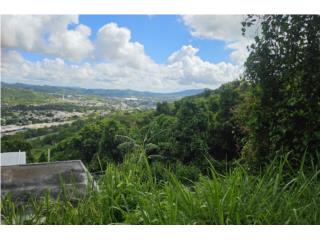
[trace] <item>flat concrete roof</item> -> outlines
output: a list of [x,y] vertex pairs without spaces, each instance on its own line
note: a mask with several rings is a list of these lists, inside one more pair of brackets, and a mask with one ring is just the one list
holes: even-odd
[[43,163],[37,163],[24,165],[6,166],[1,166],[1,194],[3,196],[9,193],[12,195],[13,200],[26,201],[30,195],[37,197],[40,197],[49,191],[52,197],[57,197],[64,188],[68,194],[73,194],[70,196],[76,198],[85,195],[90,183],[93,183],[90,175],[83,163],[79,160],[72,160],[70,161],[63,161]]

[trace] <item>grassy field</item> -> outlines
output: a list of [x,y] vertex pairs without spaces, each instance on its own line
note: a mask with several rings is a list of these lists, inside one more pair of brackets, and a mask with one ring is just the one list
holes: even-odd
[[121,165],[109,164],[104,174],[98,181],[100,191],[89,191],[86,197],[75,204],[70,200],[56,200],[50,199],[49,195],[40,200],[30,200],[29,209],[15,207],[9,196],[2,201],[1,206],[3,224],[10,224],[163,224],[320,224],[320,172],[316,167],[306,173],[302,164],[299,170],[293,170],[288,167],[288,155],[277,158],[262,174],[251,175],[240,165],[228,170],[226,174],[218,174],[212,166],[209,176],[199,176],[198,180],[190,181],[173,170],[149,163],[144,152],[140,150],[127,156]]

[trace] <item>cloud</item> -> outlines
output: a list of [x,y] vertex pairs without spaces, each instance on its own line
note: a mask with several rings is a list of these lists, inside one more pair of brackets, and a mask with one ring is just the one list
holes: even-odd
[[245,39],[246,40],[234,41],[230,43],[227,43],[227,48],[232,49],[233,49],[229,57],[232,60],[236,63],[242,65],[246,60],[249,54],[247,47],[248,46],[253,43],[253,40]]
[[128,64],[137,67],[141,67],[154,62],[145,54],[143,45],[137,42],[131,42],[131,33],[129,29],[122,27],[118,27],[117,23],[109,23],[100,28],[97,34],[97,40],[95,44],[90,41],[91,30],[89,27],[79,23],[79,16],[37,16],[25,15],[11,16],[7,15],[2,17],[2,25],[1,29],[2,39],[2,47],[7,48],[39,53],[55,57],[59,57],[68,60],[79,62],[84,60],[93,59],[116,62],[120,64]]
[[[2,79],[9,82],[22,82],[26,83],[84,87],[89,88],[129,88],[138,90],[167,91],[195,88],[215,88],[226,82],[236,79],[242,71],[241,65],[223,62],[213,63],[203,60],[197,55],[199,50],[190,45],[185,45],[170,55],[164,64],[157,64],[144,52],[144,47],[141,43],[132,41],[130,30],[115,23],[107,23],[99,29],[94,42],[90,40],[91,30],[88,26],[81,24],[77,16],[2,16],[2,62],[1,69]],[[224,34],[221,29],[212,31],[219,25],[210,24],[202,26],[208,22],[201,18],[186,16],[186,20],[190,25],[195,24],[191,33],[199,37],[214,38],[226,39],[228,48],[235,49],[230,56],[236,63],[243,62],[245,53],[243,50],[246,42],[236,39],[237,34],[232,31]],[[46,57],[37,61],[32,61],[24,58],[21,54],[21,50],[29,52],[43,53]],[[232,24],[228,23],[231,29]]]
[[229,63],[222,62],[215,64],[203,60],[195,54],[200,50],[189,45],[181,47],[181,49],[173,53],[168,59],[169,64],[167,66],[176,77],[180,84],[198,84],[196,83],[205,84],[208,86],[218,86],[226,82],[236,79],[239,75],[241,71],[240,67]]
[[129,29],[123,27],[119,27],[116,23],[109,23],[100,28],[97,34],[97,45],[96,49],[98,58],[109,61],[118,62],[116,63],[124,64],[139,68],[145,67],[146,65],[153,64],[153,62],[150,57],[145,54],[143,45],[137,42],[131,42],[131,33]]
[[70,64],[59,58],[51,59],[45,58],[38,61],[32,61],[24,59],[17,51],[9,51],[2,52],[2,60],[1,68],[2,80],[9,82],[19,82],[43,85],[44,84],[50,85],[75,86],[90,88],[130,88],[143,90],[150,89],[163,89],[161,66],[156,69],[141,70],[133,67],[114,63],[87,63]]
[[185,25],[189,27],[192,36],[200,38],[225,41],[226,47],[233,50],[230,55],[230,59],[237,64],[242,65],[249,54],[247,50],[247,46],[251,44],[256,33],[253,28],[249,29],[249,32],[246,33],[246,37],[242,36],[241,28],[242,28],[241,22],[245,19],[245,15],[186,15],[181,17]]
[[[79,23],[78,16],[48,16],[19,15],[15,16],[9,15],[5,15],[0,17],[2,21],[1,30],[2,39],[1,46],[5,48],[17,49],[32,52],[64,58],[73,61],[80,61],[87,58],[90,58],[94,48],[89,38],[91,32],[90,28]],[[69,26],[75,26],[75,29],[68,29]]]
[[226,41],[230,41],[239,40],[242,38],[241,33],[241,23],[244,19],[244,15],[186,15],[182,17],[185,24],[191,29],[191,33],[193,36],[205,38],[210,39],[214,39]]
[[46,58],[40,61],[31,61],[24,59],[17,51],[5,51],[3,54],[3,60],[1,68],[1,72],[4,80],[11,82],[22,82],[26,83],[68,86],[77,86],[89,88],[130,88],[138,90],[167,91],[172,91],[193,88],[215,88],[226,82],[231,81],[238,77],[241,70],[238,66],[228,63],[222,62],[215,64],[202,60],[197,54],[198,50],[189,45],[184,46],[169,57],[166,64],[154,64],[150,67],[146,68],[137,68],[133,66],[115,62],[86,63],[72,64],[66,63],[62,58],[48,59]]
[[59,34],[51,34],[48,40],[49,44],[49,48],[46,52],[50,54],[58,56],[69,60],[80,61],[88,58],[92,58],[93,56],[94,47],[89,38],[91,34],[91,29],[84,25],[80,24],[73,30],[64,31]]

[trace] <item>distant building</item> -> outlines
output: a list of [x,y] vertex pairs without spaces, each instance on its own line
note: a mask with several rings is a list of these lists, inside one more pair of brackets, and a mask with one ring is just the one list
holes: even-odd
[[26,164],[26,152],[22,152],[18,151],[20,152],[11,152],[1,153],[1,166],[9,166],[18,165],[22,165]]

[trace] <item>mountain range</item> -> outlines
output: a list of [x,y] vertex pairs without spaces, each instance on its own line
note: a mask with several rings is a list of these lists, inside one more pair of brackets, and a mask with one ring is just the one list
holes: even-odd
[[48,85],[36,85],[17,83],[13,83],[13,84],[2,82],[1,85],[2,88],[14,88],[30,90],[32,91],[46,93],[67,94],[90,95],[104,97],[117,97],[121,98],[134,97],[183,97],[195,95],[199,94],[205,91],[205,89],[193,89],[175,92],[167,93],[163,93],[147,91],[139,91],[128,89],[90,89],[75,87],[50,86]]

